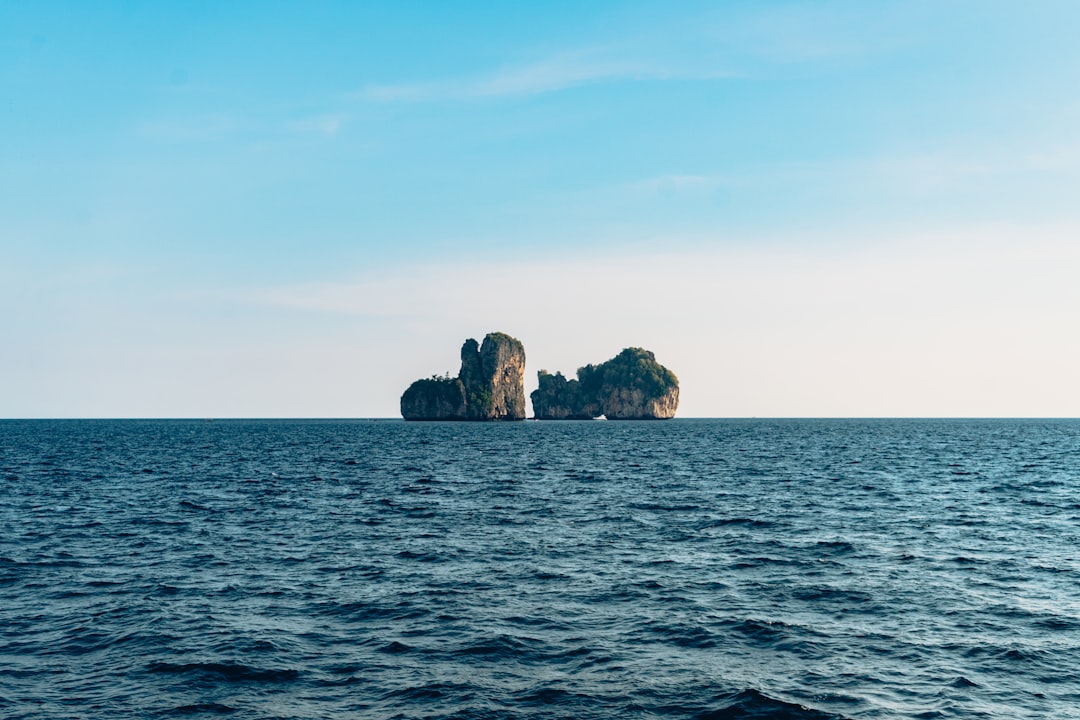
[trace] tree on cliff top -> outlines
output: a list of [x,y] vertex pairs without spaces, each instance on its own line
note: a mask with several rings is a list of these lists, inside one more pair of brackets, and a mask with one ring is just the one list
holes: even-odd
[[657,362],[653,352],[637,347],[623,349],[616,357],[599,365],[587,365],[578,369],[577,375],[583,391],[590,395],[598,394],[606,386],[638,388],[651,395],[661,395],[670,388],[678,386],[678,380],[674,373]]

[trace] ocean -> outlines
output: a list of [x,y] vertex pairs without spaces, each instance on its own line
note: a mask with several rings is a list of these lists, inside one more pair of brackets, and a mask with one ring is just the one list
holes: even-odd
[[0,717],[10,720],[122,718],[684,718],[693,719],[1080,718],[1080,420],[697,420],[663,422],[408,423],[400,421],[0,421]]

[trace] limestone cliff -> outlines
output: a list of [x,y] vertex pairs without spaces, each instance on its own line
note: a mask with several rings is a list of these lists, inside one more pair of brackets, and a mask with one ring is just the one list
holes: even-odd
[[674,417],[678,404],[678,386],[669,386],[657,394],[652,394],[642,388],[612,387],[601,398],[600,402],[604,417],[610,420],[635,419],[669,419]]
[[[496,332],[487,334],[477,354],[479,370],[479,383],[465,382],[468,412],[473,419],[494,420],[500,419],[521,420],[526,418],[524,386],[525,353],[521,342],[508,335]],[[466,351],[471,345],[467,342],[462,351],[462,373],[466,366]],[[469,358],[470,367],[478,363],[473,359]],[[475,348],[475,341],[472,342],[471,348]]]
[[598,402],[594,399],[585,399],[582,394],[581,383],[576,379],[567,380],[559,371],[553,375],[542,369],[538,374],[539,386],[530,396],[533,404],[534,418],[543,420],[562,419],[591,419],[602,414]]
[[465,341],[461,350],[461,368],[457,378],[441,377],[415,381],[401,397],[401,413],[406,420],[525,420],[524,372],[525,356],[521,342],[505,333],[494,332],[487,335],[481,345],[471,338]]
[[432,378],[419,380],[411,384],[401,397],[400,408],[404,418],[410,420],[427,420],[464,419],[466,412],[466,395],[464,386],[460,379],[434,376]]
[[610,420],[635,419],[668,419],[674,416],[677,408],[679,391],[677,378],[671,371],[658,363],[653,353],[640,348],[627,348],[614,358],[599,365],[587,365],[578,369],[576,380],[568,380],[559,373],[552,375],[542,370],[539,374],[539,388],[531,394],[535,418],[540,419],[584,419],[603,415]]

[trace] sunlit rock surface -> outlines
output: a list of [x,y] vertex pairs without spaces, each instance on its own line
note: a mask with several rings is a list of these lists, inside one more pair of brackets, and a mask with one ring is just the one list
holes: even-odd
[[539,373],[539,388],[531,394],[535,419],[589,419],[602,415],[611,420],[668,419],[674,417],[678,405],[679,389],[675,374],[657,362],[653,353],[641,348],[627,348],[614,358],[599,365],[588,365],[578,369],[576,379],[567,380],[561,373],[551,374],[544,370]]
[[435,376],[414,382],[402,396],[400,405],[402,416],[407,420],[473,420],[488,421],[525,419],[524,373],[525,355],[522,342],[499,331],[486,335],[482,344],[471,338],[464,342],[461,352],[461,368],[456,378]]

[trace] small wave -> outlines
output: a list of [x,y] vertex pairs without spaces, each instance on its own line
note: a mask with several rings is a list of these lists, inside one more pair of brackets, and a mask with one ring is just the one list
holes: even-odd
[[378,652],[390,654],[401,654],[410,652],[414,650],[414,647],[397,641],[393,641],[379,648],[378,647]]
[[564,581],[570,578],[569,576],[563,573],[554,572],[543,570],[536,570],[533,575],[534,579],[544,581],[554,580],[555,581]]
[[36,562],[26,564],[36,568],[75,568],[84,567],[87,563],[77,560],[57,559],[59,560],[47,560]]
[[1032,566],[1035,571],[1052,574],[1071,573],[1074,571],[1070,568],[1053,566],[1050,565],[1036,564]]
[[95,652],[119,645],[133,643],[137,645],[144,641],[149,641],[153,637],[138,631],[117,634],[97,631],[92,631],[87,627],[78,627],[69,631],[69,636],[64,642],[51,646],[49,654],[79,656]]
[[1074,630],[1080,627],[1080,622],[1072,618],[1059,616],[1053,616],[1037,619],[1034,624],[1041,628],[1056,632],[1060,632]]
[[826,586],[813,586],[796,590],[791,594],[796,599],[814,603],[828,602],[849,605],[860,605],[872,601],[872,596],[868,593],[860,591],[840,589]]
[[735,517],[733,518],[721,518],[708,521],[700,525],[698,529],[703,529],[711,527],[740,526],[746,527],[761,528],[772,527],[775,523],[771,521],[760,520],[746,517]]
[[654,625],[648,628],[650,632],[665,641],[680,647],[703,649],[716,647],[718,643],[717,637],[707,629],[698,626],[686,625]]
[[403,699],[411,701],[427,701],[441,699],[448,696],[453,697],[458,701],[466,701],[472,698],[475,689],[470,685],[458,683],[445,683],[435,682],[419,686],[414,686],[391,691],[385,696],[388,698]]
[[793,559],[764,556],[748,558],[743,560],[736,562],[730,566],[734,569],[741,570],[756,569],[763,566],[776,565],[788,565],[786,566],[800,565],[800,562]]
[[484,639],[460,648],[454,651],[454,655],[480,656],[496,661],[507,659],[517,659],[530,654],[530,647],[520,639],[505,635],[499,635],[494,637]]
[[1046,656],[1045,651],[1027,648],[1011,648],[999,654],[999,659],[1014,663],[1022,663],[1037,662],[1043,660]]
[[393,605],[375,604],[361,601],[346,603],[324,603],[316,606],[317,614],[333,617],[338,617],[352,621],[361,622],[369,621],[373,619],[385,619],[402,620],[419,618],[429,614],[430,609],[417,606],[405,599]]
[[820,541],[815,544],[818,549],[827,551],[832,554],[849,554],[855,552],[855,547],[849,542],[841,540],[834,540],[832,541]]
[[179,674],[195,674],[215,676],[230,682],[251,682],[284,683],[296,680],[299,676],[299,671],[292,669],[264,669],[241,664],[223,663],[187,663],[177,664],[165,662],[156,662],[149,665],[147,669],[152,673]]
[[224,704],[210,702],[212,703],[201,703],[179,706],[167,712],[168,715],[185,715],[208,714],[229,714],[237,711],[237,709]]
[[520,616],[517,615],[504,618],[504,622],[521,627],[530,627],[541,628],[551,630],[569,630],[573,628],[573,624],[564,621],[557,618],[553,618],[540,616]]
[[549,706],[553,705],[564,706],[571,706],[582,700],[589,700],[585,696],[557,687],[547,686],[534,691],[530,691],[518,697],[518,701],[525,706]]
[[701,506],[692,504],[679,504],[675,503],[671,504],[657,503],[637,503],[629,505],[630,509],[640,510],[675,512],[696,512],[702,510]]
[[733,630],[755,641],[756,644],[768,646],[789,638],[790,627],[783,622],[764,621],[752,619],[747,619],[730,626]]
[[330,687],[345,687],[353,685],[370,683],[371,679],[365,676],[353,675],[349,675],[343,678],[330,680],[316,680],[315,684],[319,686]]
[[774,699],[754,689],[748,689],[740,692],[728,700],[729,704],[723,708],[698,714],[694,720],[843,720],[843,716],[824,712],[801,705]]
[[439,555],[433,553],[421,552],[416,552],[408,550],[404,550],[396,554],[396,557],[408,560],[416,560],[420,562],[439,562],[443,560]]

